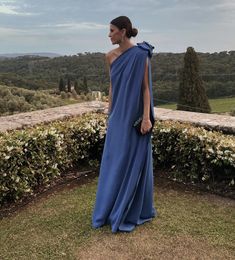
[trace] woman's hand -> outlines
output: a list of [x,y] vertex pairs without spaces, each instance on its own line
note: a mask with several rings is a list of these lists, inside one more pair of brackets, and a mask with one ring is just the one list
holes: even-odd
[[144,134],[148,132],[149,132],[150,128],[151,130],[152,124],[151,122],[150,119],[143,119],[141,125],[141,133]]

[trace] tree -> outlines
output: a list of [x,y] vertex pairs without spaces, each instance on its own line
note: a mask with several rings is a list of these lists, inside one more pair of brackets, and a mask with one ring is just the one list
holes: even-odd
[[63,79],[64,78],[60,78],[59,85],[59,92],[65,91],[65,85]]
[[88,91],[87,77],[85,75],[83,78],[83,84],[82,84],[83,86],[83,90],[86,94]]
[[203,82],[199,74],[199,60],[195,51],[193,47],[188,47],[186,53],[184,57],[184,66],[180,74],[179,93],[178,99],[177,110],[181,110],[199,112],[210,113],[211,110],[203,83]]
[[68,92],[72,93],[71,92],[71,83],[70,78],[68,78],[67,83]]

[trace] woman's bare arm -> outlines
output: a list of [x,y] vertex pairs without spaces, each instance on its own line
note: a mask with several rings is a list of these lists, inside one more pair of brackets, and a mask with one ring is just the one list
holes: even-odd
[[148,78],[149,80],[148,69],[148,57],[146,63],[145,67],[144,78],[142,86],[143,88],[143,100],[144,104],[143,119],[141,125],[141,133],[143,134],[147,132],[151,129],[152,125],[150,118],[150,94],[149,83]]
[[149,120],[150,118],[150,95],[149,84],[148,75],[149,77],[148,72],[148,57],[146,62],[145,69],[143,84],[143,97],[144,105],[143,120]]

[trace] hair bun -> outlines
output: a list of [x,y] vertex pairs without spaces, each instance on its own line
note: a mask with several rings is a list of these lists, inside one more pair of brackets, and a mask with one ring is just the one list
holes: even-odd
[[132,28],[132,36],[134,37],[138,34],[138,30],[136,28]]

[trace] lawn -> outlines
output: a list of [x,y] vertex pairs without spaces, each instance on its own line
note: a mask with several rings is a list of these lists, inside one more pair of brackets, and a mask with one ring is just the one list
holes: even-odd
[[[95,230],[91,226],[91,215],[96,193],[97,179],[97,174],[94,178],[82,184],[58,189],[49,195],[37,199],[26,207],[10,216],[1,219],[0,232],[0,259],[103,259],[230,259],[234,259],[235,253],[235,229],[235,201],[215,195],[172,184],[168,181],[155,177],[155,205],[159,215],[151,221],[139,226],[131,233],[120,232],[113,234],[109,225]],[[158,176],[157,170],[154,176]]]
[[[212,109],[212,113],[222,113],[229,112],[233,109],[235,109],[235,97],[227,98],[209,99],[209,102]],[[170,109],[176,110],[176,103],[170,103],[172,104],[157,105],[157,107],[165,108]]]

